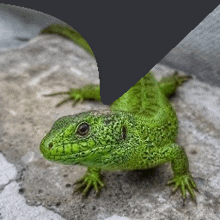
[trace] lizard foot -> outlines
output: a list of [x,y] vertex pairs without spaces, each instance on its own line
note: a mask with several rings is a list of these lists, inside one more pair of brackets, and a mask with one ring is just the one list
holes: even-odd
[[73,89],[73,88],[68,90],[68,91],[53,93],[45,95],[43,96],[51,96],[64,95],[68,95],[68,97],[63,100],[56,105],[56,107],[58,107],[67,102],[71,100],[73,101],[73,106],[78,103],[82,103],[85,100],[95,100],[100,101],[101,99],[100,94],[100,90],[99,86],[91,85],[87,85],[82,88],[77,89]]
[[194,78],[193,77],[189,75],[180,75],[179,76],[178,71],[175,71],[173,75],[172,75],[174,79],[175,77],[175,79],[178,84],[178,86],[182,85],[182,84],[190,79]]
[[187,174],[175,176],[167,182],[167,185],[171,185],[174,184],[174,188],[172,192],[174,195],[179,188],[182,194],[183,199],[185,202],[186,196],[186,192],[188,191],[191,197],[192,201],[194,201],[196,204],[196,200],[195,191],[197,191],[197,187],[196,184],[193,179],[190,173]]
[[90,172],[92,171],[88,170],[85,175],[74,183],[74,184],[78,185],[77,186],[73,192],[73,194],[77,192],[81,192],[83,196],[87,197],[92,188],[94,187],[97,196],[98,195],[100,194],[101,188],[105,187],[105,185],[103,181],[102,182],[100,173],[94,172]]
[[55,106],[58,107],[67,102],[71,100],[73,100],[73,105],[77,104],[75,103],[79,103],[83,102],[83,96],[81,94],[77,93],[77,90],[79,89],[69,89],[69,91],[61,92],[53,93],[45,95],[43,96],[50,96],[65,95],[63,94],[68,95],[68,97],[64,99]]

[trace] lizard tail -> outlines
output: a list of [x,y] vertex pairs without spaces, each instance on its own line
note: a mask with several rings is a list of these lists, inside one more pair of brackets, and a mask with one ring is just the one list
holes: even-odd
[[85,50],[91,55],[95,58],[94,54],[91,48],[87,42],[83,37],[82,35],[81,35],[75,30],[70,26],[68,25],[57,24],[54,24],[50,25],[42,30],[40,34],[56,34],[64,37],[72,41]]

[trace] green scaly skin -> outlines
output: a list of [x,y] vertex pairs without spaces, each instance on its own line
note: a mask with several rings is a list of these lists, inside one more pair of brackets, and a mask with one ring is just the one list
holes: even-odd
[[[168,183],[174,185],[173,193],[180,189],[183,198],[185,201],[187,190],[194,202],[196,198],[195,193],[196,185],[190,173],[188,159],[183,147],[178,145],[175,141],[178,133],[178,120],[176,114],[167,97],[171,96],[181,84],[191,77],[185,76],[180,76],[176,73],[169,77],[163,79],[159,82],[155,79],[152,73],[149,73],[138,82],[122,96],[111,105],[111,110],[103,110],[91,111],[63,117],[57,120],[49,132],[42,140],[40,146],[40,150],[43,156],[48,160],[64,164],[76,165],[76,164],[88,167],[86,174],[77,182],[77,186],[75,191],[82,191],[83,195],[87,195],[92,186],[98,194],[105,183],[101,180],[100,170],[124,170],[147,169],[169,162],[171,163],[174,176]],[[94,99],[100,101],[99,86],[87,86],[81,89],[72,89],[64,93],[69,96],[68,99],[79,100]]]
[[53,24],[51,25],[50,25],[46,28],[42,30],[40,34],[55,34],[60,35],[72,41],[76,44],[81,47],[91,55],[95,58],[94,54],[92,50],[86,40],[75,30],[70,26],[66,25],[57,24]]

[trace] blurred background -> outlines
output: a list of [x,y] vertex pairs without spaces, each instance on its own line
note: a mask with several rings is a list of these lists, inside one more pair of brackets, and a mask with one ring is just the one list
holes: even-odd
[[40,30],[44,28],[53,23],[65,24],[64,22],[54,17],[37,11],[24,8],[11,5],[0,4],[0,49],[8,49],[20,46],[25,44],[31,39],[35,37],[39,34]]
[[[220,56],[220,5],[215,10],[208,15],[197,27],[193,30],[174,48],[160,61],[160,63],[178,70],[181,70],[189,74],[194,75],[200,80],[215,86],[220,86],[220,64],[219,60]],[[20,46],[26,44],[31,39],[38,35],[41,29],[42,29],[50,24],[55,23],[65,24],[64,22],[52,16],[36,11],[15,6],[0,4],[0,50],[8,49]]]

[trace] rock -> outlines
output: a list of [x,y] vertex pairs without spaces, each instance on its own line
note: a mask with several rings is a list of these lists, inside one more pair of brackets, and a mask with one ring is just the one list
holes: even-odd
[[220,87],[220,63],[218,57],[219,57],[220,43],[219,45],[220,37],[219,31],[220,29],[220,6],[218,6],[199,23],[183,40],[164,57],[160,62],[161,64],[169,66],[176,69],[184,71],[190,74],[196,75],[199,80],[211,85],[215,86]]
[[[186,219],[220,219],[219,209],[220,193],[219,183],[220,179],[220,125],[220,88],[210,86],[195,79],[191,80],[178,89],[177,94],[170,99],[176,109],[180,124],[179,136],[177,142],[185,147],[190,163],[190,168],[200,191],[197,195],[197,207],[188,197],[184,207],[179,192],[170,197],[171,188],[165,185],[167,180],[172,177],[170,165],[166,164],[157,168],[142,171],[110,172],[102,172],[107,186],[97,199],[92,191],[87,199],[82,199],[80,195],[72,194],[74,182],[85,173],[85,168],[80,166],[66,166],[52,163],[47,161],[40,155],[39,146],[41,140],[56,119],[62,116],[95,109],[106,108],[103,104],[96,102],[86,102],[72,107],[71,102],[65,104],[58,108],[54,106],[65,97],[46,97],[42,96],[52,92],[65,91],[72,87],[77,88],[90,83],[99,84],[97,64],[95,60],[88,54],[70,41],[56,35],[42,35],[30,41],[26,46],[15,49],[5,50],[0,53],[0,150],[7,160],[15,166],[18,173],[16,179],[23,191],[18,195],[24,197],[28,205],[36,206],[40,205],[57,213],[65,219]],[[174,70],[162,65],[156,65],[152,70],[159,78],[168,74],[172,74]],[[10,201],[1,198],[5,202]]]

